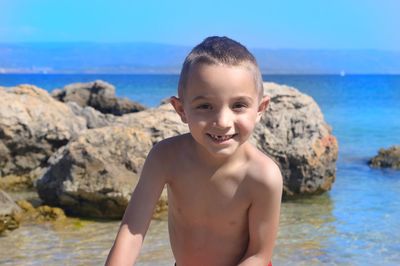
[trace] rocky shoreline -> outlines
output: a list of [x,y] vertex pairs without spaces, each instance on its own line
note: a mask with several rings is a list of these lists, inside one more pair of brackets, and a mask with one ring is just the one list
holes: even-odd
[[[23,186],[30,186],[37,190],[44,204],[61,208],[69,215],[73,215],[106,218],[117,218],[121,217],[140,174],[141,168],[148,152],[154,144],[165,138],[188,132],[187,126],[182,123],[169,104],[163,104],[156,108],[146,109],[142,106],[134,109],[135,103],[115,98],[115,87],[101,80],[88,83],[71,84],[50,94],[46,91],[31,85],[22,85],[10,88],[0,87],[0,186],[8,190],[14,190]],[[270,95],[271,101],[269,108],[257,126],[252,138],[253,143],[280,164],[284,178],[284,197],[289,198],[298,196],[319,194],[331,189],[335,179],[338,144],[315,101],[310,97],[291,87],[270,83],[264,83],[265,94]],[[166,196],[164,191],[157,208],[161,211],[166,209]]]

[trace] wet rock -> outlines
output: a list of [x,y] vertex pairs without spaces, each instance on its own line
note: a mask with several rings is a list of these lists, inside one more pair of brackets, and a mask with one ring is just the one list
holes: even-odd
[[66,217],[64,212],[61,208],[46,206],[48,205],[42,205],[35,208],[31,203],[25,200],[22,200],[17,202],[18,206],[23,210],[22,219],[25,222],[43,223],[46,222],[56,222],[64,220]]
[[31,203],[26,200],[19,200],[21,201],[17,201],[17,205],[25,212],[34,212],[35,210],[35,209]]
[[123,214],[129,200],[131,193],[137,182],[144,160],[152,146],[150,135],[146,132],[140,129],[118,126],[86,130],[79,138],[71,141],[67,146],[62,148],[49,159],[51,165],[46,172],[37,182],[37,187],[40,198],[48,205],[62,207],[68,214],[82,216],[108,218],[120,218]]
[[46,167],[48,158],[59,148],[67,144],[70,139],[77,136],[81,131],[86,129],[86,123],[84,119],[75,115],[66,105],[53,99],[46,91],[31,85],[20,85],[20,86],[9,88],[0,87],[0,178],[9,175],[29,177],[27,180],[33,179],[40,175],[43,167]]
[[330,189],[335,179],[336,171],[336,162],[338,154],[338,144],[336,138],[331,134],[331,129],[325,121],[321,112],[315,101],[310,97],[293,88],[272,83],[264,83],[264,93],[271,98],[269,107],[256,128],[253,136],[253,140],[259,148],[269,155],[280,165],[284,179],[284,196],[288,197],[297,195],[318,194]]
[[6,175],[8,176],[1,177],[0,180],[0,189],[2,189],[8,191],[19,191],[24,190],[28,188],[30,189],[33,188],[33,184],[35,180],[36,179],[32,176],[26,176]]
[[83,107],[90,106],[101,112],[120,116],[127,113],[131,113],[141,111],[146,108],[138,103],[137,103],[125,98],[117,98],[115,95],[115,87],[109,83],[99,80],[86,83],[76,83],[70,84],[61,89],[57,89],[52,92],[53,97],[63,102],[74,102]]
[[153,213],[152,219],[164,220],[167,220],[168,212],[168,203],[166,191],[164,191],[165,194],[161,197]]
[[1,190],[0,191],[0,234],[1,234],[7,230],[13,230],[19,227],[19,226],[21,219],[21,214],[22,212],[20,207],[16,204],[15,203],[8,194]]
[[387,149],[383,149],[383,148],[379,150],[378,154],[369,161],[369,165],[372,167],[378,167],[387,168],[400,169],[400,146],[394,146]]

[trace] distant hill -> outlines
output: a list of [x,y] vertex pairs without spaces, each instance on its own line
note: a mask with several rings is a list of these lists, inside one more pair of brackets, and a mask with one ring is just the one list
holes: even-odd
[[[0,43],[0,73],[179,73],[181,65],[186,55],[192,47],[151,43],[123,43],[117,44],[105,43]],[[262,49],[256,48],[251,50],[256,57],[263,73],[270,74],[337,74],[341,72],[352,74],[400,74],[400,51],[360,50],[306,50],[284,49]]]

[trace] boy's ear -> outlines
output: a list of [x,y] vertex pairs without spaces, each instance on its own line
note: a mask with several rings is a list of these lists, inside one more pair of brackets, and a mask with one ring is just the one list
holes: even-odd
[[173,95],[170,99],[170,102],[180,117],[182,122],[185,123],[187,123],[186,115],[185,114],[182,101],[178,98],[174,96]]
[[263,114],[267,108],[269,104],[270,99],[269,96],[264,96],[261,101],[258,108],[257,115],[257,122],[259,122]]

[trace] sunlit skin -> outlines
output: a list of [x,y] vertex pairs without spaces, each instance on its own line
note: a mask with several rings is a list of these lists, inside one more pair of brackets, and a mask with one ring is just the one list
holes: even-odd
[[268,104],[268,96],[260,99],[252,71],[243,66],[210,65],[200,64],[194,66],[190,71],[187,84],[180,98],[172,97],[171,102],[184,123],[188,124],[191,133],[167,139],[157,144],[150,153],[146,161],[139,181],[124,216],[116,241],[107,261],[107,265],[131,265],[137,258],[155,206],[164,186],[167,185],[168,195],[168,223],[171,246],[177,265],[191,266],[202,265],[218,266],[247,265],[267,265],[271,259],[279,222],[280,203],[282,190],[282,178],[278,167],[273,161],[247,141]]

